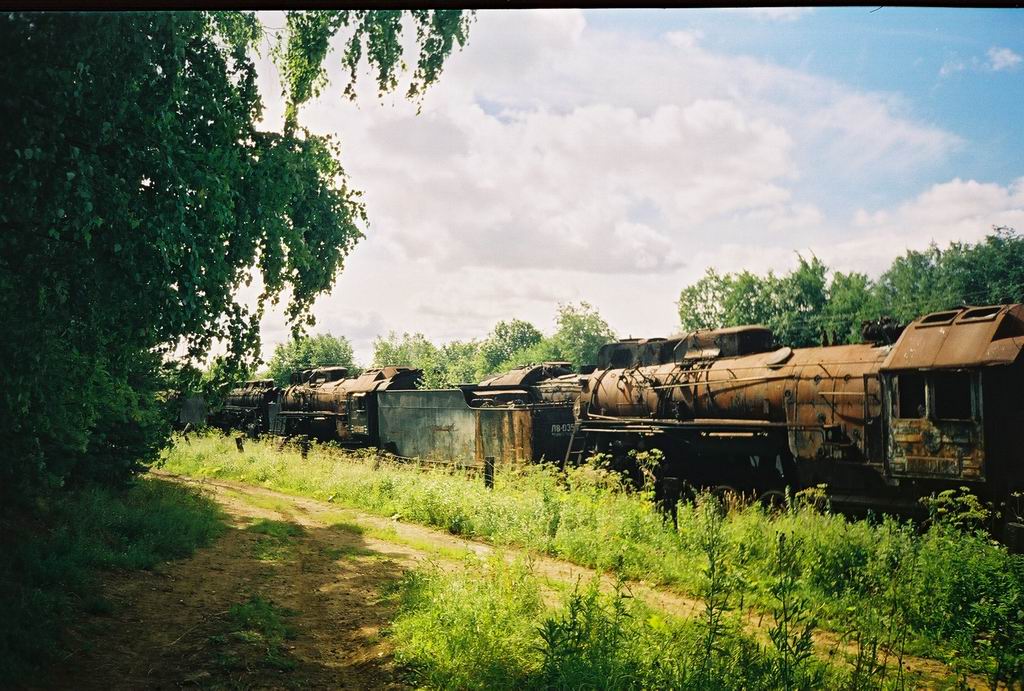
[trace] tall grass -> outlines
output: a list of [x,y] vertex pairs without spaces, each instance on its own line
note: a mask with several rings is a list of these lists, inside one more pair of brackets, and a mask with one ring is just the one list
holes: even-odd
[[708,652],[709,629],[703,620],[682,620],[652,611],[631,596],[621,580],[612,593],[603,592],[596,579],[575,585],[556,606],[546,606],[540,595],[541,587],[528,563],[492,557],[486,561],[471,557],[461,571],[425,570],[409,574],[399,586],[400,610],[389,631],[399,660],[419,687],[447,689],[763,689],[836,687],[845,679],[838,670],[813,659],[805,662],[798,677],[785,677],[774,648],[760,644],[741,629],[735,611],[727,609],[711,637],[712,647]]
[[126,492],[97,488],[79,491],[59,501],[42,515],[4,519],[0,524],[0,680],[4,683],[18,683],[46,666],[60,650],[60,629],[79,611],[107,613],[113,605],[103,599],[97,586],[98,569],[147,569],[163,561],[190,555],[197,546],[207,544],[224,529],[216,505],[195,490],[146,478],[135,482]]
[[379,461],[371,454],[349,454],[326,447],[315,447],[304,460],[296,449],[277,450],[273,442],[249,442],[240,454],[231,440],[210,435],[179,444],[165,454],[166,469],[191,475],[233,478],[444,529],[451,533],[526,548],[635,579],[664,584],[686,593],[704,596],[709,570],[720,569],[721,584],[739,604],[752,605],[764,612],[799,607],[801,614],[785,623],[779,634],[791,647],[790,664],[799,664],[802,629],[808,621],[839,633],[855,650],[864,679],[886,680],[906,653],[927,654],[953,663],[959,670],[985,673],[993,679],[1020,679],[1024,669],[1024,558],[1009,553],[981,532],[942,518],[923,531],[893,519],[852,521],[816,509],[817,502],[792,502],[786,511],[771,513],[756,505],[732,507],[715,530],[715,545],[709,545],[709,526],[700,505],[680,504],[676,526],[664,519],[645,494],[628,492],[613,473],[588,465],[563,474],[546,465],[498,470],[494,490],[486,490],[480,480],[437,470],[420,470]]

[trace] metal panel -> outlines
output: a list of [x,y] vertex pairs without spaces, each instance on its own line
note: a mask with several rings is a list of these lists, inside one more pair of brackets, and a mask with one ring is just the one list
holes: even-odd
[[565,457],[573,431],[575,421],[571,404],[561,405],[537,406],[532,409],[532,431],[533,459],[538,461],[561,462]]
[[[534,459],[534,412],[531,406],[470,407],[462,390],[384,391],[377,395],[380,447],[399,456],[459,465],[482,467],[485,458],[492,455],[498,463],[518,463]],[[564,406],[563,416],[571,421],[571,410]]]
[[[1013,364],[1024,347],[1024,305],[1017,304],[987,308],[971,308],[927,315],[913,322],[903,333],[881,368],[882,372],[909,369],[956,368]],[[971,316],[987,309],[996,310],[987,316],[980,318]]]
[[469,409],[473,417],[475,425],[475,454],[472,465],[482,466],[486,457],[494,457],[498,463],[512,464],[530,460],[533,455],[531,413],[529,408],[481,408]]
[[184,397],[179,412],[178,422],[182,425],[190,424],[194,427],[198,427],[205,424],[208,412],[205,400],[201,396],[195,395]]
[[456,464],[470,464],[476,456],[476,430],[473,410],[467,405],[462,392],[457,390],[389,391],[378,393],[378,421],[381,448],[403,457],[452,462]]

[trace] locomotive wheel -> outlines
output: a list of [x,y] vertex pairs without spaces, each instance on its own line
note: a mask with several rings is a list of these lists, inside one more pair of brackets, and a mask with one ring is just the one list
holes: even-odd
[[757,502],[769,513],[777,513],[783,511],[786,506],[786,497],[784,492],[780,490],[769,490],[760,494],[757,498]]

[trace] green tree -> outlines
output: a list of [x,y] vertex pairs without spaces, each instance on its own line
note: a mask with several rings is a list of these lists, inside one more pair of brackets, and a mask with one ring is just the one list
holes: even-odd
[[956,300],[947,290],[943,280],[941,264],[942,251],[933,243],[926,251],[909,250],[905,255],[896,258],[878,280],[876,293],[886,312],[898,320],[908,322],[923,314],[949,307]]
[[313,336],[304,336],[277,345],[268,365],[268,376],[280,385],[286,385],[289,381],[291,374],[297,370],[314,367],[327,366],[342,366],[347,368],[352,376],[359,374],[359,368],[355,365],[352,346],[345,337],[338,337],[328,334],[320,334]]
[[1013,228],[995,227],[984,240],[974,244],[953,242],[944,250],[934,244],[922,252],[912,250],[894,260],[890,268],[878,279],[876,295],[884,311],[901,320],[908,321],[925,313],[968,305],[1011,303],[1024,301],[1024,239]]
[[599,314],[593,306],[586,302],[581,302],[577,305],[567,304],[560,305],[556,319],[557,329],[552,337],[555,347],[561,358],[570,362],[577,366],[596,363],[598,350],[604,345],[615,340],[616,336],[608,324]]
[[825,264],[815,256],[809,261],[800,255],[798,267],[773,283],[769,282],[766,288],[775,298],[772,314],[766,324],[773,329],[777,342],[798,347],[821,345],[825,331],[824,310],[828,298],[826,274],[828,270]]
[[480,357],[481,343],[475,340],[468,341],[453,341],[441,346],[439,353],[440,359],[443,364],[443,368],[436,380],[439,385],[445,387],[451,387],[464,383],[474,383],[483,378],[478,373]]
[[553,337],[545,337],[533,345],[513,353],[508,359],[495,368],[495,372],[504,372],[528,365],[551,361],[561,361],[566,359],[563,355],[559,345]]
[[837,271],[832,277],[829,288],[828,301],[823,313],[822,322],[831,340],[840,343],[858,343],[861,339],[862,322],[879,318],[884,312],[882,305],[874,290],[874,285],[866,274],[854,272],[846,274]]
[[722,275],[710,268],[698,282],[681,290],[678,306],[683,330],[762,323],[772,329],[778,342],[794,346],[816,345],[827,335],[829,342],[860,342],[862,322],[888,316],[905,323],[930,312],[968,305],[1024,302],[1024,239],[1011,228],[997,227],[982,241],[974,244],[953,242],[944,251],[934,244],[924,251],[911,250],[893,260],[889,268],[874,282],[866,274],[836,272],[828,279],[828,267],[815,256],[809,261],[800,256],[798,268],[782,276],[759,276],[748,271]]
[[421,367],[425,364],[433,363],[439,357],[439,350],[421,333],[403,333],[400,337],[392,330],[386,337],[378,337],[373,344],[374,350],[373,363],[375,367],[381,367],[395,365],[404,365]]
[[730,287],[729,280],[709,266],[702,278],[682,290],[677,304],[682,329],[687,332],[703,329],[719,328],[726,324],[725,300]]
[[770,326],[778,320],[781,308],[779,301],[781,297],[781,280],[771,272],[762,277],[747,271],[736,274],[730,274],[723,278],[726,287],[722,301],[723,319],[722,326],[733,326],[757,324]]
[[540,342],[543,337],[542,333],[530,323],[522,320],[514,319],[508,321],[500,321],[494,328],[489,336],[480,344],[477,359],[475,374],[478,379],[482,379],[499,371],[500,366],[516,353],[526,349]]
[[468,383],[474,379],[479,344],[475,341],[462,342],[454,341],[439,347],[432,343],[421,333],[404,333],[399,337],[393,330],[385,337],[378,337],[374,342],[374,366],[401,365],[411,366],[423,370],[422,386],[426,388],[448,388],[461,383]]
[[[82,476],[121,476],[139,460],[153,459],[168,430],[156,401],[165,362],[176,349],[194,362],[202,361],[216,339],[228,344],[225,371],[238,373],[259,356],[259,321],[268,302],[287,292],[286,314],[297,333],[312,322],[307,310],[318,294],[330,289],[346,255],[362,236],[367,220],[357,192],[349,187],[335,142],[302,129],[298,108],[326,84],[324,66],[331,37],[345,29],[343,63],[353,70],[365,54],[381,91],[392,90],[403,67],[402,14],[396,11],[341,11],[324,13],[290,13],[274,49],[287,81],[288,116],[282,133],[260,129],[262,109],[253,57],[265,33],[252,13],[5,13],[0,20],[5,65],[0,74],[0,181],[0,290],[4,297],[0,345],[0,435],[6,454],[0,469],[0,498],[34,495],[43,484],[60,485],[77,465]],[[418,54],[409,92],[416,97],[437,77],[453,46],[464,43],[469,18],[461,12],[418,10],[409,14]],[[264,288],[253,309],[236,301],[237,289],[259,272]]]
[[1024,302],[1024,238],[1008,227],[994,227],[992,232],[983,241],[973,245],[953,242],[942,254],[939,263],[945,294],[950,301],[949,307],[958,304],[988,304]]
[[772,271],[763,277],[748,271],[722,275],[711,269],[696,283],[682,290],[678,304],[681,324],[685,331],[700,329],[759,324],[771,328],[779,342],[794,346],[820,345],[827,321],[824,310],[828,302],[827,266],[818,258],[812,256],[811,261],[800,256],[797,268],[782,276],[776,276]]
[[615,335],[608,324],[599,314],[593,306],[586,302],[581,302],[577,305],[569,304],[559,304],[555,333],[549,337],[543,338],[529,346],[514,353],[501,365],[495,370],[502,371],[529,364],[561,360],[570,362],[577,367],[596,362],[597,353],[601,346],[615,340]]

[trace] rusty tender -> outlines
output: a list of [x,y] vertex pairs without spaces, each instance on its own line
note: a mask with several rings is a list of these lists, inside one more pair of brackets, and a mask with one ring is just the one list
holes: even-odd
[[573,404],[579,393],[579,376],[573,373],[568,362],[550,362],[514,370],[474,385],[465,385],[456,389],[385,392],[379,396],[380,446],[386,450],[402,457],[415,457],[435,462],[483,468],[487,457],[492,457],[500,464],[546,460],[558,463],[564,456],[573,427]]

